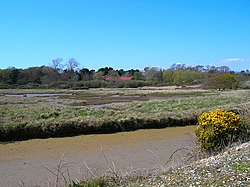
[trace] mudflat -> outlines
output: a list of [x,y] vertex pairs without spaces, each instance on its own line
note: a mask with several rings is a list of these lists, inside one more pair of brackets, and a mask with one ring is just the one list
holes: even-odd
[[192,146],[192,135],[196,126],[187,126],[185,127],[178,127],[159,129],[138,130],[131,132],[123,132],[111,134],[85,135],[61,138],[37,139],[13,142],[2,142],[0,145],[0,186],[16,186],[20,185],[29,186],[48,186],[55,183],[56,176],[50,171],[56,171],[59,162],[61,162],[61,171],[68,180],[82,179],[86,177],[91,177],[101,175],[107,172],[110,166],[118,171],[124,172],[131,171],[138,169],[151,169],[158,168],[165,164],[172,153],[176,150],[182,147],[188,147]]

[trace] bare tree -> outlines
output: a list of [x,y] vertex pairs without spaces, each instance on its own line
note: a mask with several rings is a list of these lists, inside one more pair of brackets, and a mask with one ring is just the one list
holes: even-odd
[[66,62],[65,66],[68,68],[64,70],[64,76],[69,77],[65,79],[67,79],[73,81],[79,80],[80,78],[78,72],[79,68],[78,70],[79,65],[78,60],[77,62],[74,58],[71,58]]
[[204,69],[204,66],[202,65],[198,65],[194,67],[194,70],[197,71],[202,71],[203,73]]
[[220,72],[225,73],[229,73],[230,72],[230,68],[227,66],[222,66],[218,68]]
[[187,64],[174,63],[176,64],[171,65],[171,69],[175,71],[176,70],[185,70],[187,68],[186,65]]
[[144,69],[145,71],[144,75],[145,74],[146,81],[147,80],[153,80],[160,81],[162,78],[162,70],[156,67],[148,67]]
[[50,66],[55,69],[60,69],[62,65],[61,62],[62,64],[63,59],[61,58],[55,58],[57,59],[53,59],[51,65]]
[[79,62],[74,59],[75,58],[70,58],[66,63],[67,69],[70,71],[75,71],[79,66]]

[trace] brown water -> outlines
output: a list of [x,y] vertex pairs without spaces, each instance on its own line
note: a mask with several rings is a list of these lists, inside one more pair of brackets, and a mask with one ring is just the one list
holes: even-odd
[[139,130],[132,132],[124,132],[112,134],[96,135],[87,135],[72,137],[61,138],[39,139],[10,143],[4,143],[0,144],[0,186],[18,186],[24,184],[27,186],[46,186],[54,184],[56,178],[49,170],[54,171],[60,159],[63,163],[68,165],[61,168],[61,172],[69,171],[69,176],[65,173],[66,178],[75,179],[80,179],[93,176],[91,172],[97,175],[104,173],[111,167],[115,166],[116,170],[124,172],[136,169],[148,169],[159,168],[164,165],[172,153],[179,148],[184,147],[189,147],[192,140],[191,134],[194,132],[195,126],[188,126],[186,127],[180,127],[160,129]]

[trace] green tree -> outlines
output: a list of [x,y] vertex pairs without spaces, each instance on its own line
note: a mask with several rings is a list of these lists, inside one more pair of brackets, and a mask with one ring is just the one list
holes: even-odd
[[113,77],[119,77],[119,72],[115,70],[111,70],[108,72],[108,76]]
[[84,68],[80,70],[79,73],[79,79],[82,80],[86,80],[84,81],[91,80],[92,80],[93,76],[93,75],[95,72],[95,70],[89,70],[88,68]]
[[136,72],[134,72],[133,78],[136,80],[142,80],[142,73],[138,71]]
[[226,73],[227,74],[223,74],[213,75],[209,77],[207,83],[205,84],[209,87],[217,89],[234,89],[238,87],[239,85],[239,84],[238,80],[237,80],[235,75]]
[[173,82],[173,78],[174,72],[172,69],[167,69],[169,70],[164,70],[162,74],[163,80],[164,82],[171,83]]
[[19,69],[17,69],[13,67],[3,70],[0,70],[0,82],[8,84],[17,84],[17,83],[19,76],[20,72]]
[[95,72],[93,75],[93,79],[96,80],[103,80],[104,76],[104,72],[102,71],[97,71],[99,72]]
[[104,67],[106,68],[101,68],[96,72],[103,72],[104,76],[107,75],[108,75],[109,71],[113,70],[113,68],[111,67]]

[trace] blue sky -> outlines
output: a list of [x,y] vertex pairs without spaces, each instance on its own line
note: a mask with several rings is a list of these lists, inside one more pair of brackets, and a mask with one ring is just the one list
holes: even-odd
[[154,66],[165,69],[169,67],[174,63],[182,63],[190,65],[213,65],[217,66],[226,65],[235,70],[250,69],[250,0],[245,0],[0,0],[0,70],[9,67],[24,68],[35,66],[49,65],[52,59],[63,58],[64,63],[70,58],[74,58],[84,67],[92,69],[109,66],[115,69],[129,69],[134,68],[141,69]]

